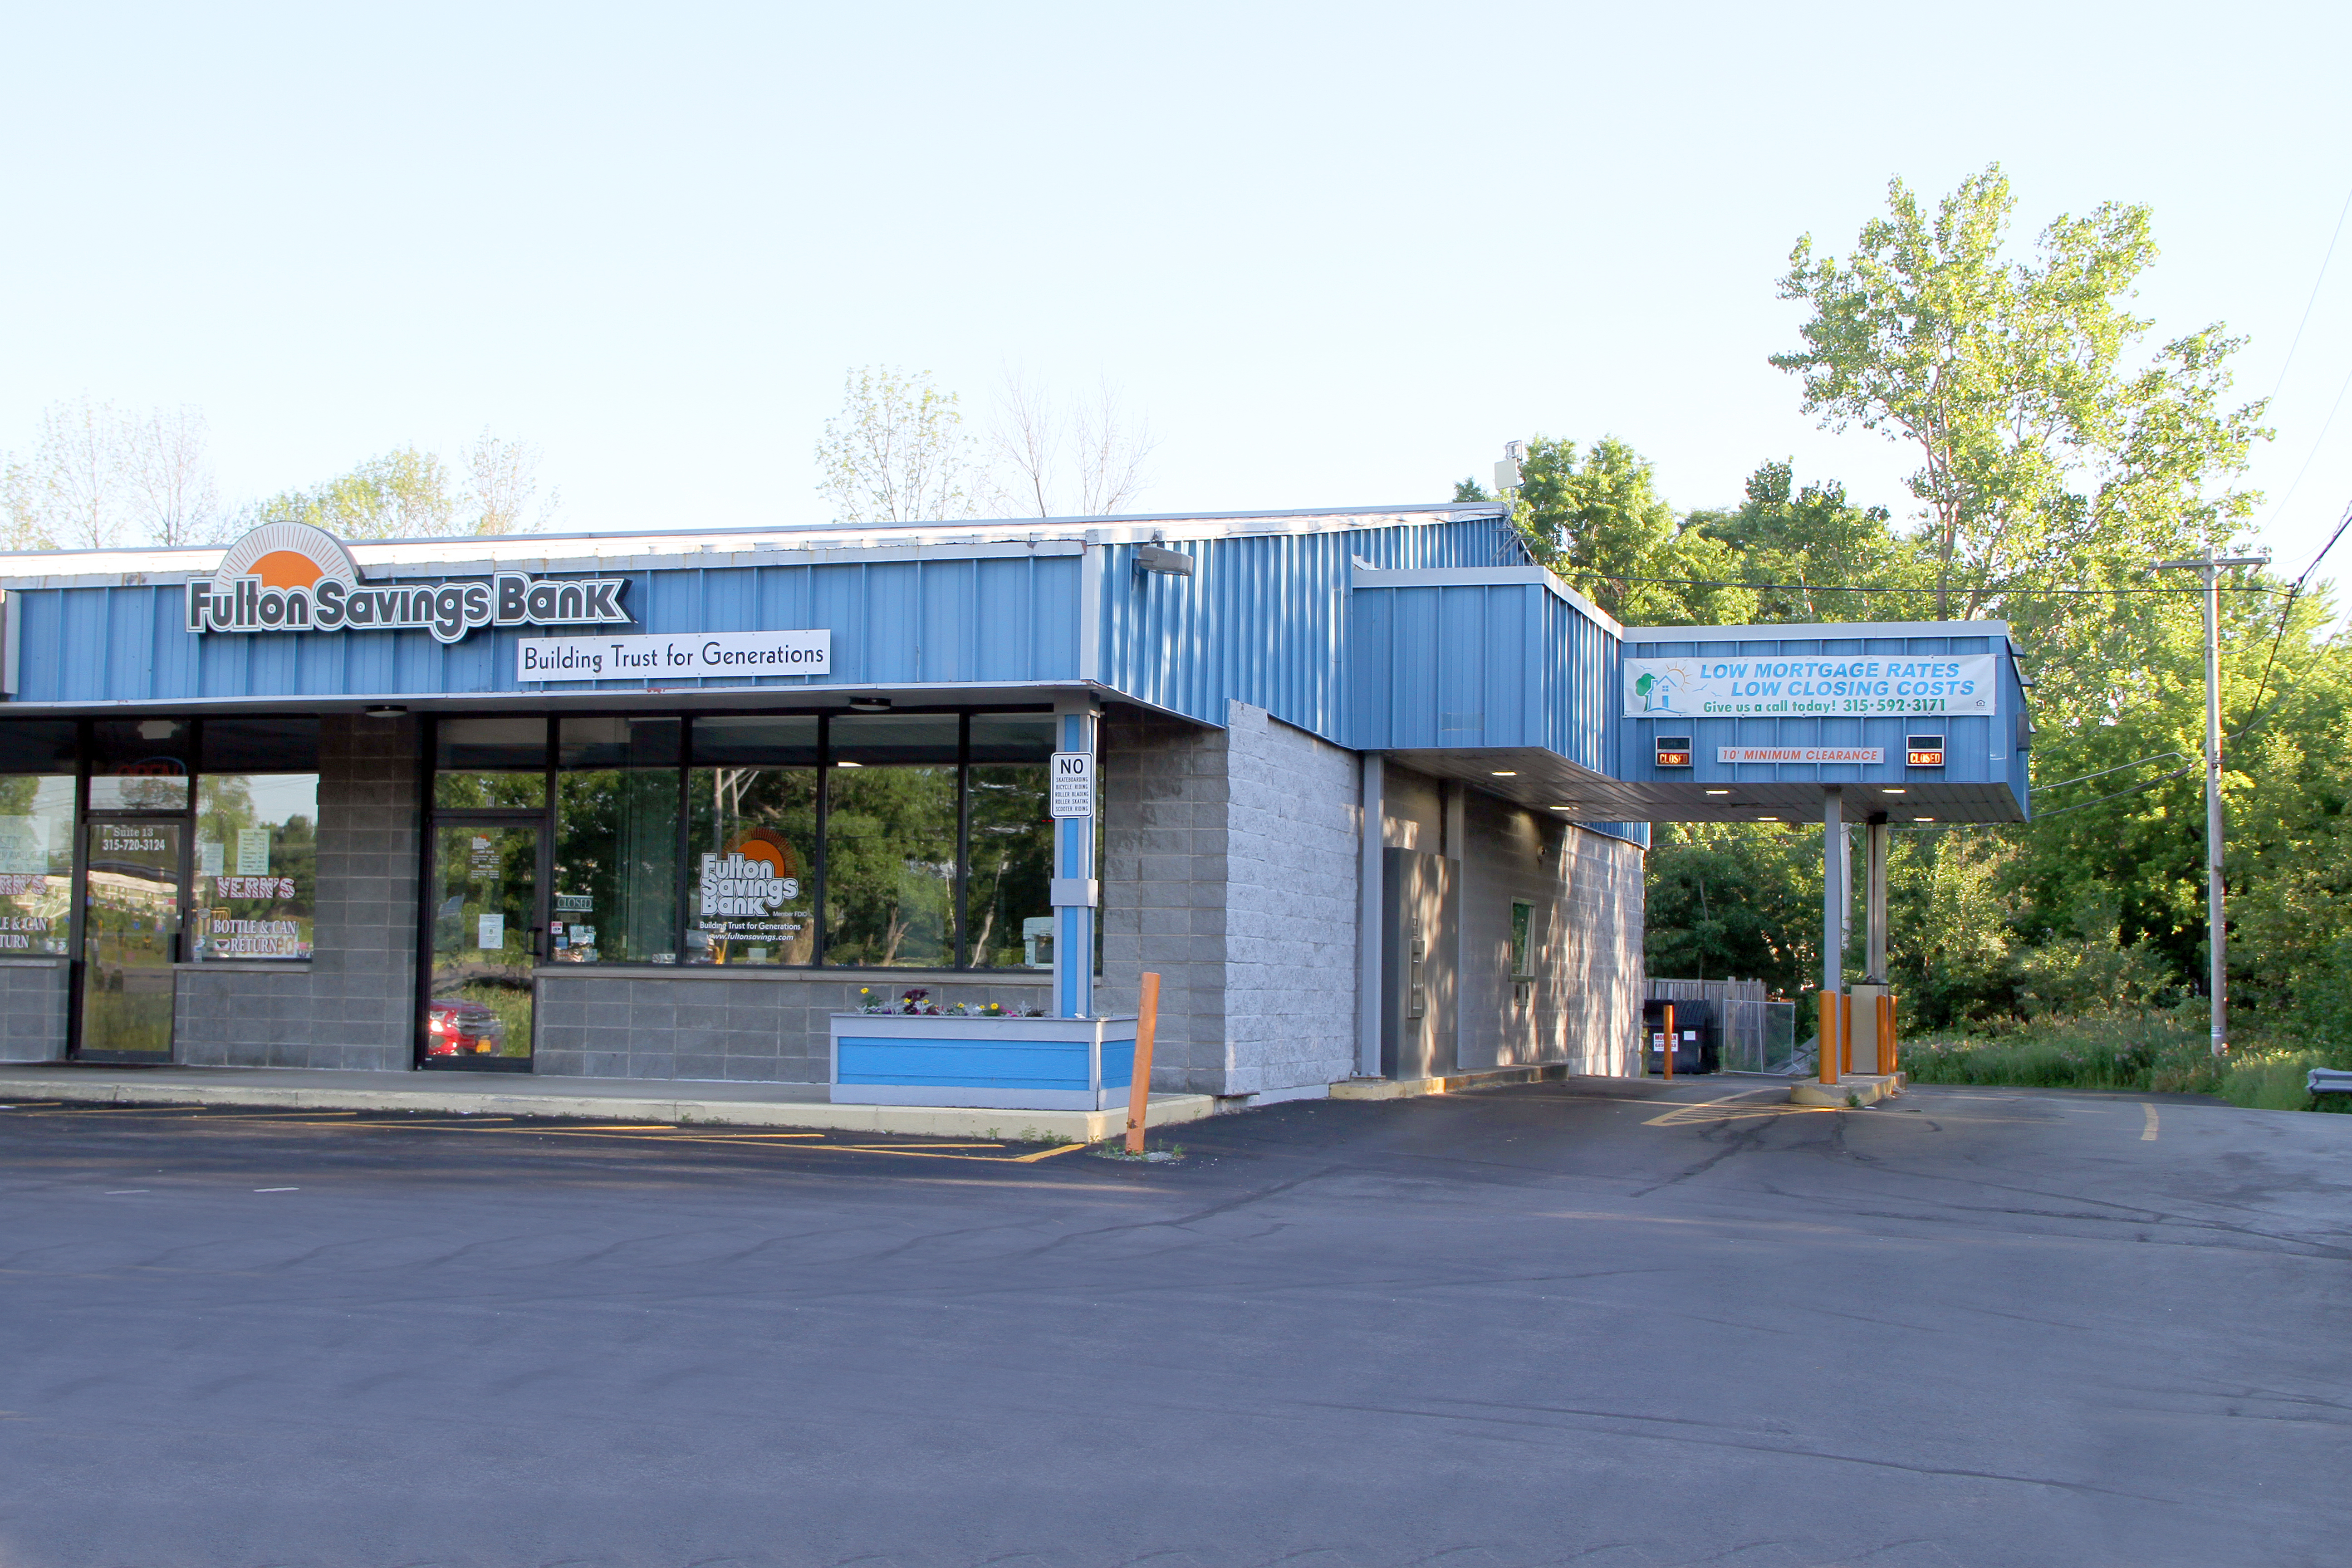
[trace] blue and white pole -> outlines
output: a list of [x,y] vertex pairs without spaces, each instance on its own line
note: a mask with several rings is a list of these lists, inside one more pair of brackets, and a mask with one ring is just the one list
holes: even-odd
[[1055,866],[1050,892],[1054,908],[1054,1015],[1064,1019],[1094,1016],[1094,928],[1100,890],[1095,863],[1095,813],[1099,795],[1096,775],[1098,710],[1091,698],[1064,699],[1056,707],[1056,751],[1048,784],[1055,827]]

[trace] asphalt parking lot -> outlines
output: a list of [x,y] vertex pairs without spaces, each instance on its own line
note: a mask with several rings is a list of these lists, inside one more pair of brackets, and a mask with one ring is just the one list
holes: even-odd
[[1798,1111],[1735,1079],[1579,1081],[1412,1102],[1297,1104],[1171,1131],[1183,1160],[1139,1166],[1042,1146],[382,1116],[23,1106],[0,1112],[0,1563],[11,1568],[381,1564],[1362,1565],[2318,1565],[2346,1562],[2352,1117],[2250,1112],[2189,1100],[1927,1089],[1868,1111]]

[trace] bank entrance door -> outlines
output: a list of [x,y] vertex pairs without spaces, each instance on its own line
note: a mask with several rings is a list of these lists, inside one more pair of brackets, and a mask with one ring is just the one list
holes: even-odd
[[420,1065],[426,1068],[499,1071],[530,1071],[534,1034],[534,966],[542,957],[545,834],[540,826],[509,821],[454,822],[436,821],[428,900],[433,942]]
[[183,916],[184,823],[178,821],[100,821],[86,824],[81,889],[83,940],[77,1058],[95,1061],[164,1063],[173,1051],[174,975]]

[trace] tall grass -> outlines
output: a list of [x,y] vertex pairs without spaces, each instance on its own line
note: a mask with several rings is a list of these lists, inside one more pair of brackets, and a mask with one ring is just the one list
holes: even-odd
[[2011,1033],[1990,1037],[1932,1038],[1903,1043],[1900,1065],[1915,1082],[2211,1094],[2237,1105],[2258,1109],[2351,1110],[2342,1096],[2313,1097],[2305,1086],[2311,1067],[2344,1065],[2347,1052],[2305,1044],[2283,1044],[2255,1037],[2244,1039],[2224,1059],[2212,1057],[2203,1008],[2179,1011],[2043,1020]]

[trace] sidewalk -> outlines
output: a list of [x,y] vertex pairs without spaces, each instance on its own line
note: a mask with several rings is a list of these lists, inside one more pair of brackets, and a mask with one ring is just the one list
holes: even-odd
[[[401,1110],[690,1124],[806,1128],[869,1132],[1097,1142],[1124,1131],[1125,1108],[1097,1111],[833,1105],[824,1085],[534,1077],[521,1074],[184,1067],[128,1068],[51,1064],[0,1064],[0,1100],[50,1100],[116,1104],[186,1104],[320,1110]],[[1160,1127],[1202,1120],[1214,1111],[1209,1096],[1154,1093],[1150,1099],[1149,1124]]]

